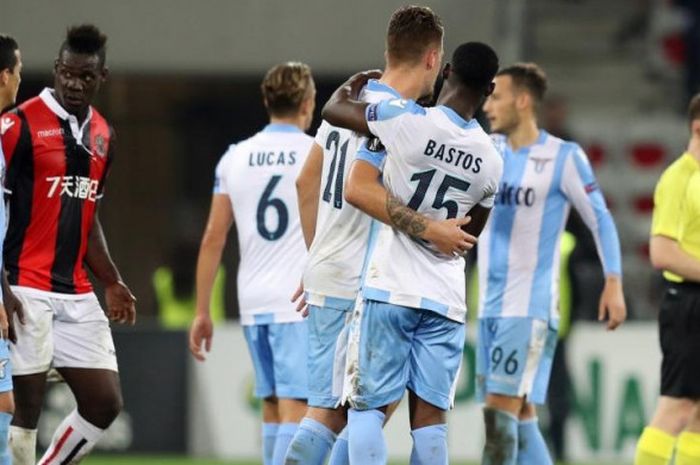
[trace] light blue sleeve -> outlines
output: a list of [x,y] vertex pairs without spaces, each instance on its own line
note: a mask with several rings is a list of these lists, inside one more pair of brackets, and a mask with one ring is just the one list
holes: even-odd
[[591,166],[582,148],[576,144],[571,144],[572,148],[566,161],[562,178],[562,187],[567,197],[579,213],[593,235],[604,270],[606,275],[622,275],[622,266],[620,242],[618,232],[613,218],[608,208],[603,194],[597,182]]
[[373,135],[377,136],[387,147],[391,145],[391,138],[400,128],[405,116],[418,114],[425,115],[426,113],[425,109],[412,100],[398,99],[391,99],[369,105],[365,110],[365,114],[368,126]]
[[386,155],[386,151],[378,138],[371,138],[366,140],[356,154],[356,159],[366,161],[379,170],[382,171]]

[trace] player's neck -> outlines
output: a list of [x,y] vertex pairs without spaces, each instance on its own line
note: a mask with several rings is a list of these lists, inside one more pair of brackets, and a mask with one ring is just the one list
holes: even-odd
[[689,142],[686,152],[690,154],[700,163],[700,138],[696,137],[692,137]]
[[536,142],[539,137],[539,129],[534,119],[528,119],[530,120],[525,120],[520,124],[517,127],[513,132],[508,135],[508,142],[511,148],[515,150],[532,145]]
[[3,95],[3,91],[5,90],[0,88],[0,113],[4,112],[6,110],[10,107],[11,107],[14,102],[7,96]]
[[443,105],[449,107],[465,120],[467,121],[473,118],[476,109],[475,105],[469,102],[473,102],[472,98],[455,88],[450,87],[449,89],[444,86],[436,105]]
[[270,124],[282,124],[295,126],[304,132],[303,126],[304,128],[304,117],[300,115],[289,117],[282,117],[270,116]]
[[405,99],[412,99],[416,100],[421,97],[422,83],[418,70],[414,68],[402,67],[390,67],[388,65],[379,81],[389,86],[395,90]]

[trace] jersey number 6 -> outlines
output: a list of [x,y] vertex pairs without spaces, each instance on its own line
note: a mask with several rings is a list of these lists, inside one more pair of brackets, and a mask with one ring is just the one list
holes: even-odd
[[[284,202],[279,198],[275,198],[271,197],[273,191],[281,179],[281,175],[273,175],[266,187],[258,204],[256,216],[257,222],[257,229],[260,235],[265,239],[271,241],[277,240],[284,235],[288,226],[289,220],[288,210]],[[278,216],[277,227],[274,231],[270,231],[267,227],[266,222],[266,213],[268,208],[274,208],[277,212]]]

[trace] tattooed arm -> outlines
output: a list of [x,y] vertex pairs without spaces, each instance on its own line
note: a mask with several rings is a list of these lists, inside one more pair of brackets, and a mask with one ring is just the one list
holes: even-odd
[[463,254],[470,250],[476,242],[476,238],[463,231],[459,226],[466,225],[470,218],[452,219],[437,222],[428,218],[404,205],[401,201],[386,190],[379,180],[380,172],[376,167],[364,160],[356,160],[352,165],[345,187],[345,199],[352,205],[376,219],[410,236],[431,242],[443,253],[448,255]]

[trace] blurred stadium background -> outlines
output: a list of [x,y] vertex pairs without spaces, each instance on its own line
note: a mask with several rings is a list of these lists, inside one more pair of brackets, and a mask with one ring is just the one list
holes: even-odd
[[[390,13],[404,1],[272,0],[70,0],[0,0],[0,31],[14,35],[20,42],[25,67],[19,101],[32,97],[50,83],[53,60],[67,25],[93,21],[109,35],[108,60],[112,75],[96,104],[117,129],[118,151],[101,217],[116,261],[138,299],[139,324],[134,328],[114,328],[127,407],[101,445],[103,455],[86,461],[92,465],[122,464],[255,463],[259,449],[256,405],[250,397],[251,369],[236,314],[236,244],[233,237],[225,257],[220,299],[225,319],[217,328],[213,352],[206,364],[196,366],[187,353],[185,329],[190,315],[196,252],[209,205],[214,166],[227,145],[256,131],[266,120],[258,88],[263,72],[278,61],[301,60],[313,66],[320,105],[347,75],[361,69],[382,68],[385,26]],[[682,151],[687,138],[682,112],[690,90],[696,88],[700,48],[696,2],[661,0],[425,0],[446,22],[446,55],[460,42],[482,39],[497,48],[503,65],[522,60],[539,62],[549,74],[551,100],[542,124],[559,134],[569,134],[586,148],[618,224],[624,255],[626,292],[631,321],[616,334],[608,334],[594,321],[602,278],[587,235],[572,223],[577,241],[566,272],[570,278],[572,328],[567,341],[567,361],[572,374],[571,413],[565,429],[567,455],[573,463],[630,463],[637,437],[653,409],[658,386],[658,353],[655,321],[660,279],[648,263],[647,243],[654,184],[662,169]],[[473,346],[465,348],[465,364],[455,412],[450,416],[451,454],[460,463],[477,459],[483,440],[480,409],[474,402]],[[40,442],[45,446],[55,425],[72,406],[64,385],[55,385],[49,393],[40,429]],[[410,448],[406,414],[402,410],[387,430],[392,456],[404,462]],[[544,408],[540,417],[546,422],[551,413]]]

